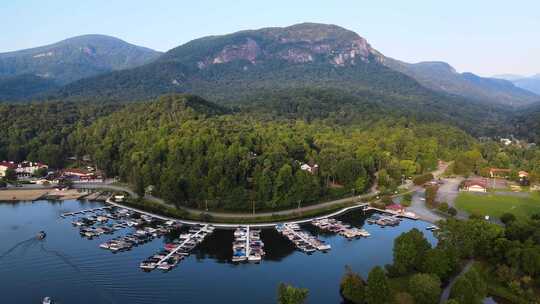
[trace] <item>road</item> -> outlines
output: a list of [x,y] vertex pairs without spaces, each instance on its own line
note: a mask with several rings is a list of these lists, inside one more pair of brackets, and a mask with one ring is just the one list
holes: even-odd
[[[185,207],[180,207],[185,211],[196,214],[203,212],[213,217],[219,218],[230,219],[236,218],[249,219],[260,217],[281,216],[292,215],[296,213],[303,213],[328,208],[346,203],[361,201],[379,193],[376,187],[372,187],[369,193],[326,202],[299,208],[290,209],[272,212],[252,213],[234,213],[224,212],[206,211]],[[420,187],[414,187],[415,193],[413,197],[413,206],[407,208],[411,211],[417,213],[420,219],[435,223],[443,218],[432,212],[418,199],[424,194],[417,194],[424,189]],[[115,185],[110,183],[83,183],[74,185],[75,188],[103,189],[107,189],[115,191],[123,191],[128,193],[133,197],[138,199],[138,195],[126,186]],[[156,203],[171,207],[163,199],[149,195],[145,195],[143,199]],[[443,174],[448,166],[446,163],[439,166],[437,170],[431,173],[437,178]],[[414,197],[418,197],[415,201]]]
[[[316,210],[323,209],[346,203],[360,201],[369,197],[377,194],[377,192],[357,196],[349,197],[309,206],[272,212],[252,213],[234,213],[209,211],[205,213],[213,217],[222,218],[238,218],[247,219],[261,217],[288,215]],[[73,186],[74,188],[85,189],[105,189],[122,192],[127,192],[131,197],[138,198],[137,194],[127,187],[123,186],[109,184],[95,183],[80,183]],[[143,199],[170,207],[171,205],[166,203],[163,199],[149,195],[145,195]],[[203,210],[196,209],[185,207],[180,207],[185,211],[196,214],[200,214]]]
[[474,260],[470,259],[460,273],[452,278],[449,283],[446,287],[441,294],[440,302],[438,303],[442,304],[445,303],[448,299],[452,288],[455,283],[459,277],[467,272],[472,266],[474,262]]

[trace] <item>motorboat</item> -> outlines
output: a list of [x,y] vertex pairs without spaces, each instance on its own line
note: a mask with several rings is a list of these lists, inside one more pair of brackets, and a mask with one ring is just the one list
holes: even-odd
[[42,240],[46,237],[46,233],[44,231],[40,231],[36,236],[36,237],[38,240]]
[[45,297],[44,299],[43,297],[42,304],[52,304],[54,303],[52,299],[49,297]]

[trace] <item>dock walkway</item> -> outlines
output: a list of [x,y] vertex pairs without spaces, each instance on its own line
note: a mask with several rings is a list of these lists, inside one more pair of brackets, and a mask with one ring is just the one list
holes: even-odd
[[72,212],[64,213],[60,216],[63,217],[72,216],[74,215],[81,214],[98,211],[110,209],[113,208],[110,206],[103,206],[105,207],[101,207],[89,209]]
[[193,238],[200,234],[200,233],[204,231],[206,232],[208,227],[208,225],[206,225],[202,227],[201,228],[198,232],[191,234],[190,235],[187,239],[180,244],[172,251],[166,256],[157,263],[157,265],[161,265],[161,264],[169,259],[180,250],[189,242],[193,240]]

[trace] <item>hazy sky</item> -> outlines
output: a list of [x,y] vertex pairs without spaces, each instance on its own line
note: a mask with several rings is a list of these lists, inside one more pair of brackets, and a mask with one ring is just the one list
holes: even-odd
[[164,51],[198,37],[271,26],[285,26],[305,21],[337,24],[357,32],[385,55],[409,62],[436,60],[446,61],[460,71],[469,71],[486,76],[503,73],[528,74],[540,73],[540,0],[454,0],[450,1],[426,0],[365,1],[361,0],[309,0],[266,1],[226,0],[163,1],[157,0],[90,0],[86,1],[72,0],[5,0],[0,5],[0,52],[4,52],[47,44],[73,36],[92,33],[112,35],[132,43]]

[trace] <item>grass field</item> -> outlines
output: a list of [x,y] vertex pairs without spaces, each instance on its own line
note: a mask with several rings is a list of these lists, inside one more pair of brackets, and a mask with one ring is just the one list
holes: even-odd
[[538,192],[532,193],[525,197],[511,194],[506,195],[489,193],[485,194],[480,194],[461,192],[457,198],[455,203],[457,208],[465,211],[469,213],[499,217],[504,213],[508,212],[513,214],[519,218],[526,218],[535,213],[540,213],[540,195]]

